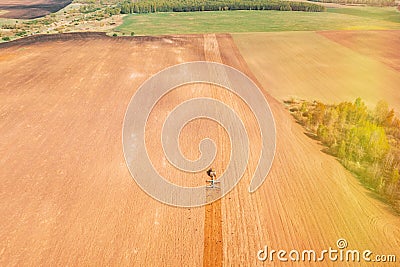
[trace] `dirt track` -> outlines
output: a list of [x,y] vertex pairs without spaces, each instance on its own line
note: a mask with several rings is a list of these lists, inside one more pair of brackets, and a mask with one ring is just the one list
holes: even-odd
[[[199,85],[189,93],[185,88],[178,88],[158,103],[150,118],[148,128],[149,136],[159,133],[164,118],[175,104],[198,95],[216,98],[235,108],[245,121],[251,144],[251,159],[245,176],[234,190],[219,202],[207,207],[187,209],[169,207],[154,200],[140,190],[128,173],[122,153],[121,130],[125,110],[136,88],[147,78],[166,67],[186,61],[201,60],[219,61],[237,68],[253,77],[229,35],[202,35],[140,39],[104,38],[46,42],[0,49],[0,76],[4,82],[0,92],[0,199],[2,204],[0,208],[0,265],[95,265],[200,266],[211,262],[226,265],[257,265],[256,252],[265,245],[275,249],[321,249],[336,248],[336,239],[346,238],[351,249],[369,249],[377,253],[399,255],[400,221],[383,204],[372,198],[344,168],[333,158],[320,152],[321,147],[304,135],[301,127],[295,123],[279,102],[266,94],[274,114],[278,133],[276,158],[270,175],[262,187],[255,193],[250,195],[247,189],[258,158],[259,134],[249,109],[233,95],[220,88],[208,85]],[[206,120],[198,120],[185,127],[180,141],[183,152],[189,158],[196,158],[198,141],[207,136],[215,139],[219,149],[214,167],[222,172],[228,160],[229,141],[223,128]],[[160,172],[176,182],[186,177],[167,164],[160,153],[160,140],[157,136],[146,140],[153,162]],[[191,185],[204,182],[204,174],[190,176]],[[269,84],[265,83],[262,88],[269,91]]]

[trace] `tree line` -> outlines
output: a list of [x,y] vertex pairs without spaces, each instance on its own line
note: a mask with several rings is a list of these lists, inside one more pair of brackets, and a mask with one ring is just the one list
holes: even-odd
[[313,3],[272,0],[170,0],[172,1],[164,0],[145,0],[139,1],[125,0],[119,3],[120,12],[123,14],[144,13],[165,12],[184,12],[207,11],[247,10],[269,10],[292,11],[319,12],[326,11],[325,7]]
[[339,158],[343,165],[358,176],[365,184],[387,199],[400,212],[400,119],[396,117],[393,109],[389,109],[388,104],[384,101],[378,102],[374,110],[368,110],[364,102],[359,98],[352,102],[345,102],[335,105],[328,105],[318,102],[291,102],[291,111],[297,120],[302,124],[324,144],[327,148],[327,152]]
[[359,5],[378,6],[395,6],[396,4],[395,0],[309,0],[307,1],[326,3],[335,3],[347,5]]

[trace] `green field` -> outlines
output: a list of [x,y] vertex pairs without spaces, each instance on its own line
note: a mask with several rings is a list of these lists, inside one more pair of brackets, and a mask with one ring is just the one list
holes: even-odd
[[399,23],[400,23],[400,12],[395,9],[397,8],[391,7],[384,7],[380,8],[374,7],[365,7],[361,8],[334,8],[328,9],[328,12],[356,16],[363,18],[370,18],[375,19],[392,22]]
[[[367,8],[365,14],[362,15],[364,8],[337,8],[335,9],[328,9],[328,12],[293,12],[271,11],[253,11],[197,12],[134,14],[126,16],[122,25],[116,28],[115,30],[125,34],[129,34],[133,32],[137,35],[150,35],[173,34],[196,33],[251,32],[295,31],[332,30],[368,30],[391,29],[400,29],[400,21],[396,22],[396,15],[400,18],[400,13],[393,8]],[[390,14],[391,21],[387,21]]]

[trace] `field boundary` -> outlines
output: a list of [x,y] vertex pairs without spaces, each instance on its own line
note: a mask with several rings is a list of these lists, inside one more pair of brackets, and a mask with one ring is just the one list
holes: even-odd
[[182,36],[191,36],[202,35],[200,34],[193,34],[171,35],[145,36],[110,36],[105,32],[72,32],[70,33],[45,34],[30,36],[24,38],[13,40],[9,42],[0,43],[0,48],[6,48],[10,47],[17,46],[31,45],[37,43],[42,43],[50,41],[64,41],[75,40],[106,39],[126,40],[149,41],[155,41],[160,40],[166,38],[172,38]]
[[30,36],[24,38],[13,40],[9,42],[0,43],[0,48],[4,48],[21,45],[30,45],[36,43],[40,43],[50,41],[59,41],[72,40],[81,39],[104,38],[112,38],[107,36],[105,32],[74,32],[72,33],[49,34],[42,34],[38,35]]

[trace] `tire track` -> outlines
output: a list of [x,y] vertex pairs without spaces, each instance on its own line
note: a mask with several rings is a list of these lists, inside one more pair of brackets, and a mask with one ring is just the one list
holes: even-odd
[[[205,207],[204,237],[203,266],[222,266],[223,262],[223,247],[222,226],[221,199],[210,204]],[[215,34],[206,34],[204,37],[204,53],[206,61],[212,61],[222,63],[222,61],[219,50],[217,39]],[[219,189],[207,189],[207,198],[215,199],[216,194],[220,194]],[[218,136],[222,136],[220,132],[222,129],[218,131]]]

